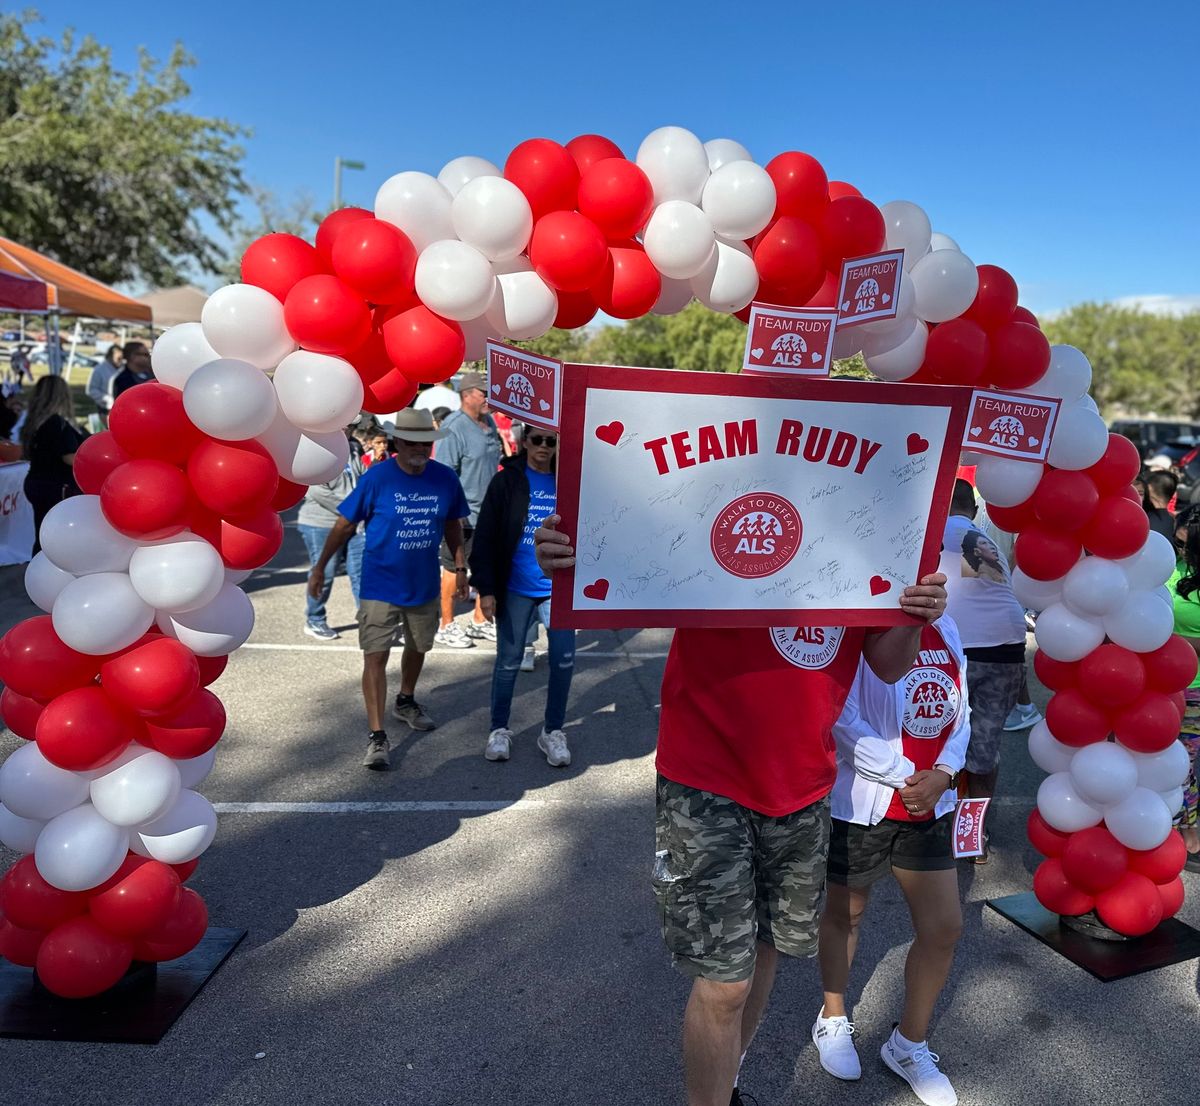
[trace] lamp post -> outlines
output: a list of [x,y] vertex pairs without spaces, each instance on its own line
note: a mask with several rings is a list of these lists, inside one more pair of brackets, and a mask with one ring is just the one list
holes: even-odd
[[339,210],[342,205],[342,195],[341,178],[343,169],[358,170],[365,170],[365,163],[361,161],[345,159],[338,155],[335,160],[333,203],[333,210]]

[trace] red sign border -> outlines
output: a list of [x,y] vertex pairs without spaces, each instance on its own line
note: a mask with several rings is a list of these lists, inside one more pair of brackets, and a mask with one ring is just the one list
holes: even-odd
[[[1061,398],[1032,395],[989,389],[974,389],[971,394],[964,431],[963,451],[1039,463],[1046,461],[1058,416],[1061,410],[1062,402]],[[1016,452],[984,444],[976,444],[969,436],[971,416],[977,401],[980,397],[999,398],[1019,402],[1051,405],[1045,433],[1041,441],[1042,448],[1039,456]]]
[[[833,347],[839,323],[840,312],[836,308],[816,307],[791,307],[756,301],[750,305],[750,313],[747,323],[747,334],[741,372],[748,375],[772,375],[821,379],[828,378],[832,368]],[[755,320],[763,311],[791,318],[829,317],[831,322],[829,337],[823,353],[823,370],[771,369],[750,363],[750,353],[753,341]]]
[[[872,322],[881,322],[897,318],[900,282],[905,278],[903,266],[905,250],[887,250],[844,260],[840,276],[835,306],[839,313],[838,326],[843,329]],[[896,256],[899,276],[895,293],[892,298],[892,308],[890,313],[874,313],[864,317],[841,317],[841,309],[849,268]]]
[[[489,406],[504,412],[518,421],[556,432],[560,431],[561,417],[564,383],[564,363],[558,359],[546,357],[494,339],[487,339],[485,345],[485,359]],[[495,401],[492,391],[492,360],[490,354],[492,348],[499,349],[526,359],[557,366],[558,374],[558,381],[555,389],[553,419],[549,419],[531,412],[519,411],[504,403]]]

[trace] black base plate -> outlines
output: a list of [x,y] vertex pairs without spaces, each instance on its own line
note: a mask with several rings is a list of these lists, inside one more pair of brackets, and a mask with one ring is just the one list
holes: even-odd
[[197,946],[184,957],[159,965],[136,964],[114,988],[94,998],[78,1000],[58,998],[40,985],[33,970],[0,960],[0,1038],[13,1038],[112,1043],[157,1044],[247,933],[243,929],[210,927]]
[[988,906],[1102,982],[1110,982],[1151,971],[1200,957],[1200,931],[1174,918],[1165,921],[1147,935],[1122,941],[1109,941],[1087,937],[1062,925],[1059,916],[1050,912],[1038,902],[1032,891],[986,901]]

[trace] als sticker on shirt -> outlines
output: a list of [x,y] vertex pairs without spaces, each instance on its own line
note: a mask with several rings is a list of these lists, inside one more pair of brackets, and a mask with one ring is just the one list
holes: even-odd
[[845,627],[825,627],[805,626],[801,627],[774,627],[769,630],[773,644],[782,657],[794,666],[810,670],[818,670],[827,667],[835,658],[845,632]]
[[903,725],[905,733],[912,737],[926,739],[939,737],[958,714],[961,702],[960,690],[954,680],[939,667],[917,667],[910,670],[904,681],[904,706]]

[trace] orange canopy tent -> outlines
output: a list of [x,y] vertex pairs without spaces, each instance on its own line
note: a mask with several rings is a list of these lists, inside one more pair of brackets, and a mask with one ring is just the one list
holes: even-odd
[[[149,306],[116,291],[103,283],[8,239],[0,237],[0,309],[33,313],[55,313],[131,322],[152,322],[152,312]],[[40,306],[24,306],[24,302],[37,302],[40,295],[34,286],[38,283],[44,286],[45,294]]]

